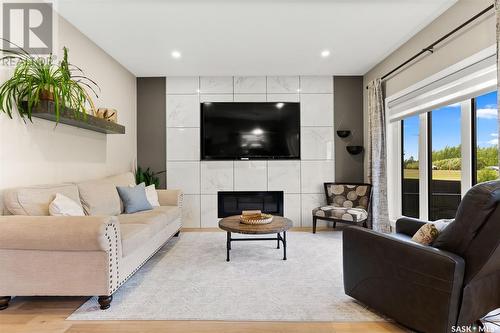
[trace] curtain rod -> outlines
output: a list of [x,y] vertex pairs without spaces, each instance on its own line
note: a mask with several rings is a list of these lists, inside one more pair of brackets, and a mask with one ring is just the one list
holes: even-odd
[[[419,52],[398,66],[381,77],[381,80],[384,81],[390,76],[401,69],[409,64],[418,58],[422,55],[428,52],[432,54],[434,53],[434,47],[450,37],[456,33],[488,12],[496,6],[491,5],[486,8],[459,26],[437,40],[428,46],[423,49]],[[368,89],[368,85],[366,88]]]

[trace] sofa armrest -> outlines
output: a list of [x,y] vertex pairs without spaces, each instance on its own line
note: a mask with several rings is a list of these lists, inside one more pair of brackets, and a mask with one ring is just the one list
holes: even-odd
[[161,206],[177,206],[182,209],[183,195],[183,194],[181,190],[175,189],[168,189],[166,190],[157,190],[159,202]]
[[115,216],[26,216],[12,215],[10,216],[0,216],[0,249],[11,250],[31,250],[54,251],[102,251],[107,252],[119,245],[119,241],[114,244],[110,244],[111,240],[119,239],[119,225]]
[[396,233],[399,233],[404,234],[408,236],[413,237],[418,230],[424,225],[429,222],[413,218],[405,217],[401,217],[403,218],[399,218],[396,222]]
[[381,234],[367,229],[351,227],[343,230],[343,250],[344,288],[346,293],[378,311],[418,331],[431,332],[449,332],[450,327],[456,323],[460,302],[465,266],[463,258],[455,254],[413,242],[409,237],[402,235]]

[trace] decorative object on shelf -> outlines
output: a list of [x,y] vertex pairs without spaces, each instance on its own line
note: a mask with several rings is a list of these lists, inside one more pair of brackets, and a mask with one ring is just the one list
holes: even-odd
[[[93,131],[105,134],[125,134],[125,126],[101,119],[89,114],[85,114],[85,119],[83,120],[74,110],[67,108],[61,109],[59,112],[59,117],[58,119],[55,110],[55,102],[47,100],[41,100],[36,107],[32,108],[31,115],[33,117],[39,118],[76,127]],[[24,104],[25,109],[28,102],[25,101],[20,104]]]
[[102,119],[116,123],[117,123],[117,111],[116,109],[108,108],[98,108],[96,112],[95,116]]
[[[12,112],[16,109],[22,119],[27,118],[31,121],[32,114],[42,101],[49,101],[53,103],[54,121],[59,122],[62,114],[66,111],[73,112],[73,119],[88,119],[86,111],[86,105],[90,105],[91,109],[95,111],[95,107],[89,92],[98,97],[96,90],[101,91],[96,82],[86,76],[80,68],[68,62],[68,49],[64,47],[64,57],[58,64],[53,54],[45,58],[33,56],[20,47],[19,51],[0,49],[3,54],[0,61],[15,61],[16,65],[12,77],[3,83],[0,87],[0,111],[5,113],[12,119]],[[7,40],[1,39],[12,45],[18,46]]]
[[351,131],[349,130],[337,130],[337,134],[340,138],[344,138],[348,137],[351,133]]
[[243,211],[241,216],[240,217],[240,222],[244,224],[256,225],[259,224],[267,224],[271,223],[273,219],[273,215],[261,213],[261,211],[259,210],[253,210],[251,211]]
[[363,150],[363,146],[346,146],[346,150],[347,150],[349,154],[353,155],[357,155],[360,154]]
[[146,186],[152,185],[153,184],[158,189],[160,185],[160,180],[157,176],[166,172],[165,170],[159,172],[155,172],[150,169],[149,167],[144,170],[139,166],[138,166],[135,172],[136,184],[139,184],[144,182]]

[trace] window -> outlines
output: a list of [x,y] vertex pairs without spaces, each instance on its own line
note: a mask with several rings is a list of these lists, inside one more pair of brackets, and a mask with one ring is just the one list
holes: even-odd
[[473,168],[473,184],[479,183],[499,178],[499,152],[498,147],[499,137],[497,99],[497,92],[493,92],[473,99],[474,109],[473,121],[474,135],[474,142],[473,161],[475,161]]
[[402,212],[404,216],[419,218],[419,162],[419,128],[420,124],[418,116],[413,116],[403,120],[402,123],[402,179]]
[[[449,105],[423,114],[407,117],[401,120],[401,215],[432,220],[446,218],[454,218],[462,197],[471,185],[500,178],[499,165],[499,122],[497,103],[497,92],[494,91],[463,102]],[[421,151],[428,151],[423,156]]]
[[492,46],[477,53],[421,81],[386,98],[385,102],[387,122],[388,211],[392,224],[401,216],[416,217],[423,220],[434,220],[442,218],[454,218],[462,198],[472,186],[478,183],[500,178],[499,167],[500,158],[499,135],[500,120],[497,99],[498,75],[496,47]]
[[429,157],[429,170],[431,170],[429,182],[429,219],[434,220],[445,218],[453,218],[455,214],[461,199],[461,160],[462,156],[461,149],[461,104],[455,104],[431,111],[428,115],[429,134],[428,145],[430,154]]

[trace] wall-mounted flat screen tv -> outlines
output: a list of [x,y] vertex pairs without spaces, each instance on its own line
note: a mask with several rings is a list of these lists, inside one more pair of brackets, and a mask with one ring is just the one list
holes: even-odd
[[258,159],[300,159],[300,103],[268,102],[249,103],[239,102],[212,102],[201,104],[201,160],[235,160]]

